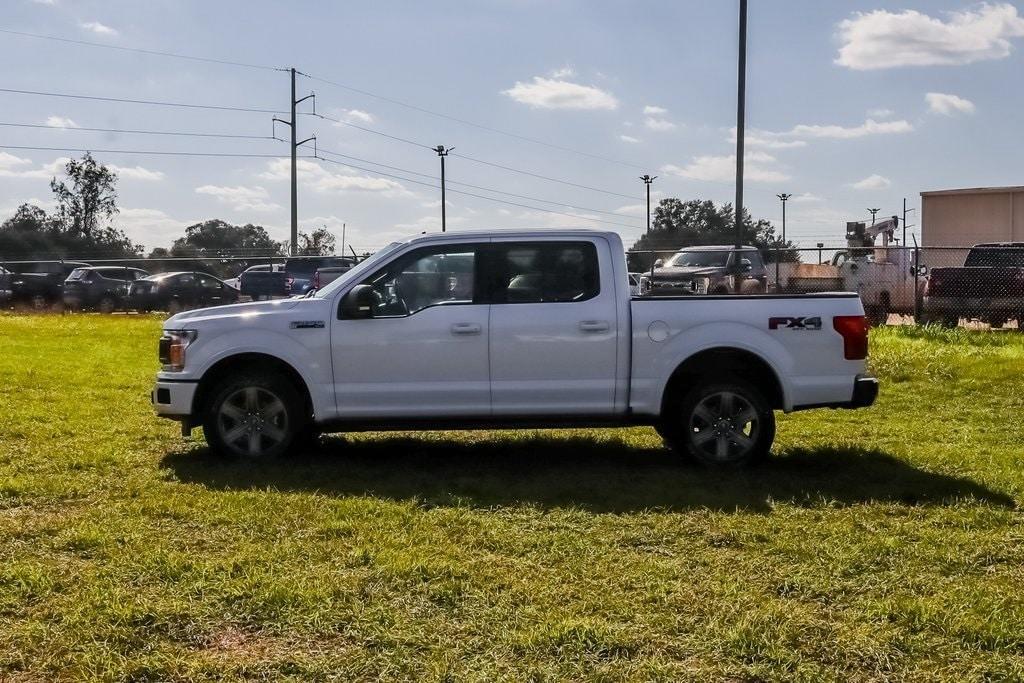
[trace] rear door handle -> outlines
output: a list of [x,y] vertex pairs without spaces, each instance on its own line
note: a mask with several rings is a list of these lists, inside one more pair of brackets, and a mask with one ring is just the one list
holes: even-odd
[[589,320],[579,322],[579,330],[586,332],[604,332],[609,330],[611,325],[606,321],[601,321]]
[[456,323],[451,325],[450,330],[452,334],[459,335],[473,335],[480,334],[482,330],[482,325],[475,323]]

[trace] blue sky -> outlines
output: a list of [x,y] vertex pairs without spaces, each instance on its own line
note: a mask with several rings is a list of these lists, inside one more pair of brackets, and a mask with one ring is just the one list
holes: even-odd
[[[266,2],[8,0],[0,10],[0,29],[269,66],[289,66],[347,87],[300,78],[299,94],[315,90],[318,113],[425,146],[455,146],[448,160],[448,179],[529,197],[525,199],[449,184],[449,188],[558,212],[552,213],[451,193],[448,208],[449,229],[570,225],[616,228],[629,242],[643,231],[642,173],[656,174],[655,195],[730,201],[735,110],[736,4],[728,1],[606,2],[518,0],[465,2]],[[921,190],[1020,183],[1021,46],[1024,42],[1024,18],[1013,3],[751,1],[748,54],[748,207],[756,216],[780,221],[778,192],[790,192],[788,236],[804,245],[841,241],[846,220],[865,219],[867,206],[895,214],[906,196],[916,208]],[[323,119],[301,117],[300,136],[317,135],[320,147],[403,171],[357,162],[354,166],[308,160],[300,165],[300,227],[307,230],[324,225],[362,250],[376,248],[401,235],[440,228],[439,192],[431,184],[439,162],[429,149]],[[269,109],[287,107],[288,80],[282,72],[168,58],[2,34],[0,88]],[[278,240],[288,236],[287,165],[268,158],[223,158],[96,153],[121,173],[119,226],[148,248],[167,245],[190,223],[212,217],[264,224]],[[288,147],[272,140],[154,136],[69,130],[68,126],[270,136],[270,113],[187,109],[0,93],[3,123],[50,124],[44,129],[0,127],[0,145],[155,151],[284,154]],[[0,209],[5,217],[23,200],[48,205],[48,179],[66,152],[0,149]],[[547,143],[540,144],[418,111],[414,106]],[[458,154],[595,189],[586,189],[473,162]],[[406,107],[350,88],[410,104]]]

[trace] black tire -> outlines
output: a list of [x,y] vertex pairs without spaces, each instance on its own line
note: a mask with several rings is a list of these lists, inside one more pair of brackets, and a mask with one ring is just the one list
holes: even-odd
[[213,388],[202,412],[202,426],[208,444],[217,455],[265,460],[279,457],[305,442],[309,424],[302,397],[289,380],[277,374],[253,372],[226,378]]
[[736,468],[750,466],[768,457],[775,434],[775,421],[773,409],[758,388],[738,378],[727,377],[717,380],[709,378],[701,382],[677,399],[670,401],[657,429],[669,447],[679,453],[707,466]]
[[96,309],[99,313],[109,314],[114,312],[117,307],[117,301],[112,296],[106,295],[101,297],[97,304]]

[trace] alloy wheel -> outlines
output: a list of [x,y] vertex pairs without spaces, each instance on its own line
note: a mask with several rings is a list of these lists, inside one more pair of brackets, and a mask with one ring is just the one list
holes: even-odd
[[235,453],[255,458],[264,456],[286,440],[289,432],[288,413],[284,403],[279,396],[265,388],[251,386],[242,388],[232,393],[222,402],[217,411],[217,428],[222,441]]
[[750,402],[740,394],[729,391],[720,391],[704,397],[696,406],[692,412],[688,427],[688,436],[694,446],[713,460],[723,463],[743,459],[755,448],[759,436],[760,424],[758,413]]

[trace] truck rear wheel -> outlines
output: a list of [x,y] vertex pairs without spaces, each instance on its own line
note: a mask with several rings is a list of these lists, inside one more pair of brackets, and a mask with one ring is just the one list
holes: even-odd
[[202,422],[205,437],[211,448],[220,455],[258,459],[270,459],[282,455],[301,442],[307,428],[307,419],[303,411],[304,402],[287,378],[274,374],[249,373],[228,378],[213,389],[210,400],[203,411]]
[[668,406],[658,430],[670,448],[703,464],[718,467],[745,467],[764,459],[769,453],[775,434],[775,418],[769,403],[755,387],[738,379],[724,379],[698,384]]

